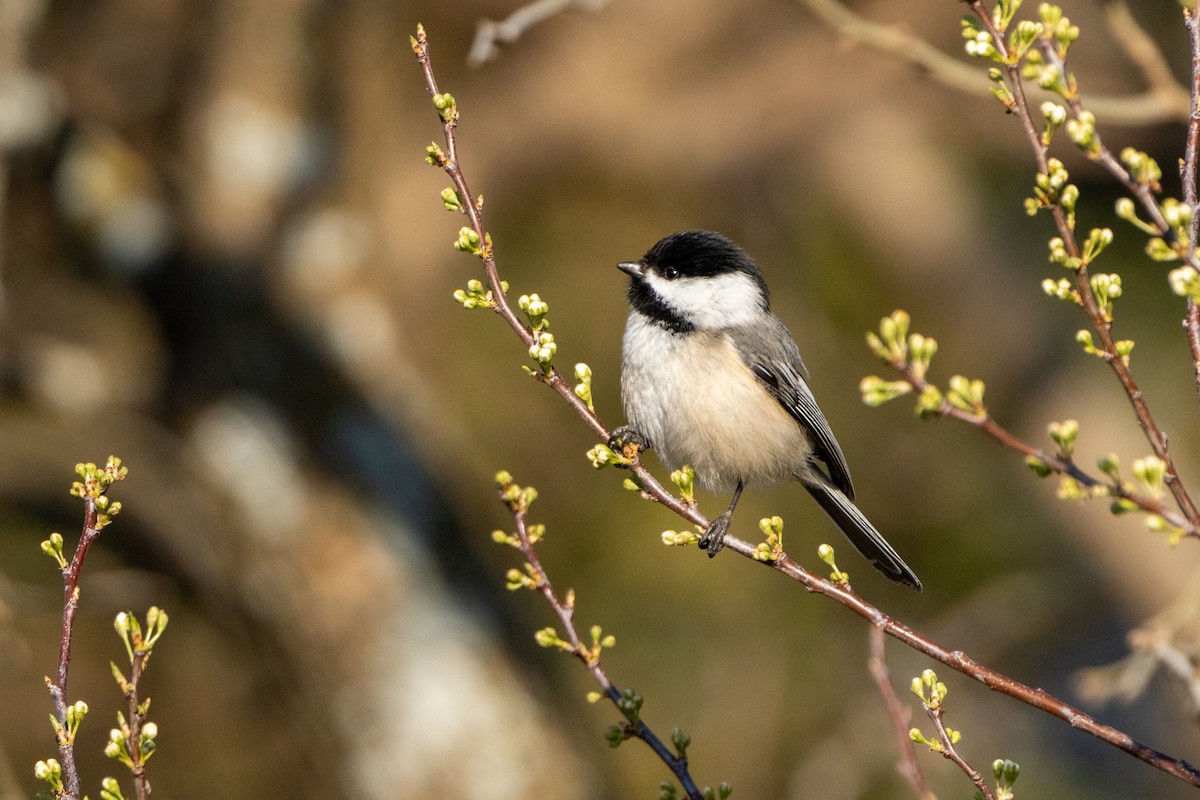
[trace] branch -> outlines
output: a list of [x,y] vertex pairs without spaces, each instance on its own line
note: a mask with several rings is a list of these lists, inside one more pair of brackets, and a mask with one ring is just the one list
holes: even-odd
[[680,752],[674,754],[640,717],[641,698],[630,690],[623,692],[612,683],[600,663],[601,650],[607,645],[598,626],[593,629],[593,643],[590,647],[583,642],[574,621],[575,595],[570,589],[562,599],[556,592],[536,553],[534,543],[541,535],[531,535],[527,517],[529,505],[535,495],[529,490],[516,486],[506,472],[497,476],[501,501],[509,508],[516,527],[516,538],[507,542],[518,548],[526,560],[526,572],[514,570],[510,573],[510,588],[527,588],[539,591],[556,614],[566,635],[565,641],[553,629],[539,632],[538,639],[543,646],[558,647],[579,659],[588,669],[607,697],[628,722],[619,732],[619,737],[609,742],[615,746],[626,738],[637,738],[646,743],[677,778],[690,800],[706,800],[689,772],[683,733],[679,732],[672,736]]
[[502,21],[498,22],[485,18],[478,20],[476,35],[467,59],[468,66],[477,68],[499,56],[500,44],[513,44],[530,28],[558,14],[571,10],[599,12],[610,0],[535,0],[513,12]]
[[[961,651],[948,649],[928,639],[863,600],[848,585],[836,584],[821,578],[790,559],[785,553],[776,559],[761,562],[816,593],[830,597],[911,648],[978,680],[988,687],[1051,714],[1125,752],[1192,785],[1200,787],[1200,770],[1185,761],[1166,755],[1095,719],[1044,691],[1027,686],[976,662]],[[500,315],[527,348],[537,341],[532,330],[520,321],[510,304],[498,275],[492,244],[483,225],[481,203],[473,200],[458,160],[455,133],[458,115],[452,97],[439,91],[430,63],[428,43],[424,30],[420,27],[411,44],[426,79],[427,87],[441,118],[446,147],[444,152],[434,144],[428,149],[430,161],[449,174],[471,226],[467,244],[482,260],[493,299],[491,308]],[[707,529],[708,521],[697,509],[665,489],[634,456],[628,467],[641,483],[644,494],[700,528]],[[557,392],[602,441],[608,441],[610,432],[590,407],[573,390],[556,369],[543,367],[544,372],[534,376]],[[728,534],[724,540],[726,549],[755,560],[756,545]]]
[[890,673],[887,665],[884,633],[882,629],[872,626],[870,630],[870,656],[868,662],[868,669],[885,703],[900,747],[900,760],[897,765],[897,772],[909,783],[917,800],[936,800],[936,796],[929,786],[920,769],[914,744],[909,734],[911,718],[910,710],[899,699],[890,681]]
[[[1048,202],[1048,207],[1067,254],[1077,265],[1074,270],[1079,303],[1089,318],[1100,342],[1100,355],[1111,368],[1126,394],[1146,438],[1156,454],[1166,465],[1165,481],[1184,515],[1193,526],[1200,525],[1200,511],[1183,485],[1168,449],[1168,437],[1155,420],[1124,356],[1119,352],[1113,335],[1111,314],[1102,309],[1093,292],[1087,264],[1075,236],[1074,215],[1066,210],[1060,201]],[[1012,96],[1007,106],[1018,118],[1034,153],[1039,174],[1045,176],[1051,173],[1048,136],[1044,140],[1026,97],[1020,59],[1009,58],[1004,34],[981,0],[970,0],[969,6],[991,37]],[[1094,131],[1094,117],[1086,144],[1077,140],[1091,158],[1101,164],[1137,198],[1163,236],[1168,236],[1171,229],[1154,198],[1151,181],[1135,181]],[[1043,59],[1057,69],[1058,75],[1070,85],[1062,94],[1077,122],[1085,119],[1085,112],[1063,63],[1051,41],[1039,35],[1036,46]]]
[[[1188,117],[1189,100],[1187,91],[1174,80],[1153,42],[1137,24],[1120,0],[1110,0],[1106,10],[1114,36],[1147,79],[1150,88],[1142,94],[1120,97],[1097,95],[1090,98],[1089,105],[1096,112],[1117,123],[1143,125],[1185,121]],[[975,96],[984,96],[988,84],[975,69],[938,49],[903,26],[882,24],[855,13],[836,0],[795,0],[827,24],[849,39],[913,65],[944,86]],[[1146,50],[1147,43],[1154,50],[1153,54]]]

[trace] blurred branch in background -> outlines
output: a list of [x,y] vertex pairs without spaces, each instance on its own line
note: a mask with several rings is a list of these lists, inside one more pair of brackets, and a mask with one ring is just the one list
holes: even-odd
[[500,46],[515,43],[526,31],[556,15],[569,11],[576,10],[595,13],[604,8],[610,0],[537,0],[521,7],[499,22],[484,18],[478,21],[475,38],[467,58],[468,65],[477,68],[499,56]]
[[[1089,96],[1088,105],[1095,113],[1114,123],[1141,126],[1184,121],[1190,117],[1190,92],[1175,79],[1169,65],[1154,41],[1136,21],[1124,0],[1103,0],[1105,19],[1114,38],[1141,72],[1147,84],[1146,92],[1138,95],[1115,97],[1097,94]],[[989,84],[975,67],[943,52],[911,31],[907,25],[886,25],[854,12],[837,0],[795,0],[848,39],[912,64],[943,85],[976,96],[982,94]]]

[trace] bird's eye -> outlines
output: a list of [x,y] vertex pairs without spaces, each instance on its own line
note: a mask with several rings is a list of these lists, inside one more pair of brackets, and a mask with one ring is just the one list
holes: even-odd
[[669,280],[672,280],[677,278],[679,274],[678,270],[676,268],[668,266],[663,269],[662,273],[665,278]]

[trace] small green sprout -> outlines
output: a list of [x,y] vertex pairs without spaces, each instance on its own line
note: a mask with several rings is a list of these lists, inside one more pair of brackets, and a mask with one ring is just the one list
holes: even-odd
[[877,407],[896,398],[911,392],[913,387],[909,382],[903,380],[887,381],[877,376],[872,375],[863,378],[860,384],[859,389],[865,404],[872,407]]
[[970,380],[960,375],[950,377],[946,399],[949,403],[960,410],[974,414],[979,417],[986,416],[986,408],[983,403],[985,386],[982,380]]
[[435,107],[438,111],[443,121],[449,123],[457,121],[458,113],[455,99],[449,92],[432,95],[432,100]]
[[764,562],[777,561],[785,555],[782,546],[783,520],[778,516],[760,519],[759,524],[760,529],[766,537],[766,541],[758,544],[755,549],[753,556],[756,560]]
[[573,651],[574,647],[570,642],[561,638],[553,627],[547,627],[537,631],[534,638],[537,644],[544,648],[557,648],[564,651]]
[[595,469],[600,469],[610,466],[618,466],[630,464],[631,460],[611,448],[607,444],[599,443],[587,451],[586,456]]
[[[493,291],[486,288],[482,282],[476,279],[472,279],[467,282],[466,289],[456,289],[453,293],[453,298],[465,308],[470,309],[479,307],[493,309],[497,306]],[[508,288],[507,282],[501,281],[500,285],[502,292],[507,292]]]
[[835,553],[833,548],[827,544],[821,544],[818,548],[818,557],[832,569],[830,576],[830,580],[837,584],[848,585],[849,581],[849,575],[838,568],[835,561]]
[[667,530],[662,532],[661,537],[663,544],[670,546],[686,546],[698,543],[700,537],[698,533],[688,531],[680,532],[672,530]]
[[690,465],[684,465],[679,469],[673,471],[670,475],[670,480],[679,491],[682,499],[688,505],[695,505],[694,488],[695,471]]
[[47,555],[54,559],[61,570],[67,569],[68,563],[63,552],[63,545],[64,541],[62,535],[54,531],[48,539],[41,542],[41,550]]
[[1091,159],[1097,158],[1103,152],[1100,140],[1096,133],[1095,118],[1091,112],[1081,111],[1078,116],[1066,122],[1066,133],[1075,145]]
[[116,779],[111,777],[105,777],[101,783],[101,793],[100,791],[101,800],[126,800]]
[[1062,422],[1051,422],[1048,426],[1049,437],[1058,445],[1060,455],[1065,459],[1069,460],[1073,453],[1074,447],[1079,431],[1079,423],[1073,419],[1069,419]]
[[592,369],[585,363],[576,363],[574,373],[578,382],[573,389],[575,396],[585,403],[589,411],[594,412],[594,408],[592,390]]

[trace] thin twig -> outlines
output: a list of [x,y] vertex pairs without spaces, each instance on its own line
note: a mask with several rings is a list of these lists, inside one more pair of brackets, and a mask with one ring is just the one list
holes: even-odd
[[[89,548],[99,535],[101,530],[97,527],[97,511],[95,497],[84,496],[85,515],[82,534],[71,561],[62,571],[64,586],[64,602],[58,664],[53,681],[46,679],[60,731],[68,731],[67,711],[68,681],[75,618],[78,610],[79,598],[79,576]],[[78,800],[81,795],[81,783],[74,755],[74,742],[63,733],[58,740],[59,760],[62,768],[65,792],[60,796],[66,800]]]
[[986,800],[995,800],[995,796],[979,771],[972,766],[962,755],[958,753],[942,719],[943,712],[940,707],[928,707],[928,714],[935,727],[941,746],[939,752],[962,770],[975,786],[979,793]]
[[535,576],[534,588],[540,592],[558,617],[571,648],[569,652],[580,660],[589,670],[608,698],[627,720],[624,735],[644,741],[675,775],[690,800],[705,800],[703,795],[690,774],[686,755],[673,753],[642,719],[638,711],[628,711],[622,708],[623,694],[608,677],[600,662],[600,644],[590,648],[582,640],[574,621],[575,604],[574,593],[569,590],[565,598],[560,598],[540,562],[528,529],[527,508],[523,501],[509,502],[501,489],[501,498],[510,509],[515,525],[519,548]]
[[[833,599],[913,649],[977,680],[990,688],[1046,712],[1143,761],[1194,786],[1200,787],[1200,770],[1183,760],[1166,755],[1095,719],[1044,691],[1030,687],[982,665],[961,651],[948,649],[930,640],[868,603],[848,588],[823,579],[785,556],[773,561],[762,562],[814,592]],[[460,196],[466,199],[464,207],[473,228],[485,246],[481,255],[490,288],[494,294],[496,310],[526,346],[533,344],[533,334],[518,318],[502,289],[492,249],[489,244],[479,208],[473,201],[458,161],[455,139],[456,117],[441,121],[449,160],[442,167],[450,177]],[[637,476],[646,495],[701,529],[707,529],[709,520],[695,508],[665,489],[636,458],[628,467]],[[611,433],[585,402],[575,395],[570,384],[555,369],[539,378],[558,393],[603,442],[607,442]],[[414,49],[432,97],[439,94],[429,59],[428,44],[423,30],[419,30]],[[757,548],[747,541],[727,534],[724,548],[753,559]]]
[[470,67],[477,68],[497,57],[500,51],[500,44],[513,44],[529,29],[557,15],[570,10],[597,12],[607,5],[609,0],[536,0],[514,11],[500,22],[485,18],[478,20],[476,35],[466,61]]
[[129,735],[125,738],[131,761],[130,769],[133,775],[137,800],[149,800],[152,791],[145,769],[145,756],[141,749],[142,728],[146,720],[145,715],[139,707],[141,703],[139,693],[140,682],[150,651],[135,648],[129,681],[125,693],[128,705],[128,713]]
[[[854,12],[836,0],[795,0],[848,39],[912,64],[943,85],[974,96],[986,96],[988,84],[976,69],[938,49],[903,26],[882,24]],[[1141,32],[1134,22],[1134,28],[1122,27],[1120,19],[1115,26],[1110,15],[1110,26],[1125,50],[1145,74],[1150,89],[1140,94],[1120,97],[1096,95],[1089,98],[1089,105],[1093,111],[1116,123],[1143,125],[1184,121],[1188,114],[1188,92],[1175,81],[1163,82],[1162,75],[1154,66],[1152,57],[1141,53],[1136,41],[1136,32]]]
[[911,711],[899,699],[891,683],[889,669],[887,665],[884,631],[872,625],[869,629],[870,643],[870,656],[868,660],[868,669],[874,680],[887,708],[900,749],[900,759],[896,766],[898,772],[909,784],[917,800],[936,800],[936,796],[928,785],[920,768],[914,744],[909,735],[911,718]]

